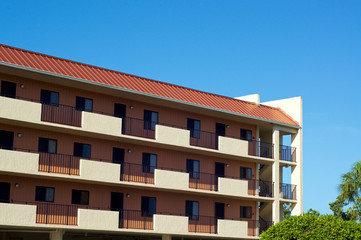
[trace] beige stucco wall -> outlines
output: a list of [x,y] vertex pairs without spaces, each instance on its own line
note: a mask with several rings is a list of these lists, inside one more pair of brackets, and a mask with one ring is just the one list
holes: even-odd
[[165,170],[157,169],[155,169],[154,180],[155,186],[158,187],[168,188],[175,189],[185,190],[189,189],[189,174],[187,173],[178,172]]
[[41,104],[28,101],[20,100],[4,97],[0,97],[0,117],[3,118],[14,120],[18,120],[22,121],[33,122],[39,123],[41,119]]
[[120,180],[120,164],[116,164],[104,162],[86,160],[82,159],[80,161],[80,178],[85,179],[94,180],[92,181],[114,182],[119,182]]
[[235,155],[242,156],[248,156],[248,144],[249,142],[247,141],[231,138],[219,136],[219,150],[222,154],[223,153]]
[[82,127],[84,131],[95,132],[110,135],[117,136],[121,136],[122,120],[123,119],[110,116],[83,111],[82,114]]
[[219,177],[218,180],[218,184],[219,190],[218,188],[219,193],[227,195],[240,196],[248,196],[248,181],[236,179],[223,178]]
[[161,143],[168,144],[185,147],[189,147],[190,145],[190,132],[187,130],[171,127],[159,125],[156,125],[156,130],[155,128],[156,136],[156,141]]
[[153,214],[154,231],[156,232],[163,233],[175,234],[188,233],[188,217],[180,216],[160,215],[155,214],[154,216]]
[[82,229],[103,230],[118,230],[119,218],[119,212],[115,211],[94,210],[88,209],[78,209],[78,227]]
[[221,220],[219,219],[217,225],[218,235],[224,237],[239,237],[239,238],[248,236],[248,222],[244,221],[223,220]]
[[4,150],[0,149],[0,171],[9,172],[22,173],[35,174],[38,172],[39,154],[33,153],[23,152],[8,150]]
[[0,225],[15,226],[34,226],[36,221],[36,206],[34,205],[11,204],[6,203],[0,203]]

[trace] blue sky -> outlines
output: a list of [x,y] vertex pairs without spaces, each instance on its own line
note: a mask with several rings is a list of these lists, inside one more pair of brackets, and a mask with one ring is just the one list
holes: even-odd
[[0,29],[0,43],[27,49],[159,80],[232,97],[260,93],[262,102],[302,95],[304,102],[304,210],[312,208],[324,213],[330,213],[328,203],[335,200],[342,173],[348,172],[353,163],[361,159],[360,144],[361,129],[360,125],[361,81],[361,1],[192,1],[136,1],[12,1],[2,0],[0,4],[2,23]]

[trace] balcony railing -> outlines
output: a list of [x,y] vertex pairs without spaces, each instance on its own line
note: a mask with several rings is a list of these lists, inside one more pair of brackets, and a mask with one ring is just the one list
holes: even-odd
[[78,206],[74,205],[48,204],[50,203],[36,203],[37,207],[36,214],[36,223],[43,224],[69,225],[77,225],[77,216]]
[[190,232],[199,233],[203,233],[216,234],[217,232],[217,220],[215,217],[209,216],[195,216],[198,218],[192,217],[190,217],[189,220],[189,226],[188,231]]
[[262,157],[267,158],[273,158],[273,144],[271,143],[262,142],[253,140],[254,141],[249,141],[249,149],[248,154],[254,156]]
[[54,173],[72,175],[79,175],[79,169],[80,157],[76,157],[71,155],[61,154],[56,154],[40,152],[39,155],[39,171],[42,172]]
[[143,215],[141,210],[120,210],[119,213],[119,228],[134,229],[153,230],[153,217],[143,213]]
[[283,199],[296,200],[296,185],[290,184],[280,183],[280,194]]
[[218,146],[216,146],[216,137],[217,137],[215,133],[203,131],[190,130],[192,131],[196,131],[195,134],[191,135],[190,140],[190,145],[195,146],[207,148],[212,149],[218,149]]
[[155,139],[155,123],[150,123],[150,122],[139,119],[127,117],[126,117],[121,120],[125,123],[123,123],[123,134],[140,137]]
[[61,124],[68,125],[72,126],[81,127],[81,115],[82,117],[81,111],[77,110],[75,107],[63,105],[50,105],[42,104],[41,121],[45,121],[48,122]]
[[288,146],[282,145],[280,145],[280,160],[288,161],[289,162],[296,162],[296,148]]
[[218,178],[216,175],[208,173],[196,172],[190,172],[189,175],[190,176],[189,181],[189,188],[199,189],[213,191],[218,191]]
[[123,163],[121,167],[121,176],[120,181],[135,182],[149,184],[154,184],[154,172],[155,168],[150,169],[150,167],[144,166],[140,164],[124,163]]
[[273,192],[274,187],[274,183],[269,181],[265,181],[261,180],[251,179],[252,180],[248,180],[248,194],[256,196],[269,197],[273,197],[274,191]]

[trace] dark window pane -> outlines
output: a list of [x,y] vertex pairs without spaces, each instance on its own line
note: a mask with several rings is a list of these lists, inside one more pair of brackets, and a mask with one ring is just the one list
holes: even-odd
[[86,144],[80,143],[75,142],[74,145],[74,153],[73,155],[75,156],[87,158],[91,158],[91,146],[90,144]]
[[89,203],[89,191],[76,190],[72,190],[72,204],[84,205],[88,205]]
[[148,217],[154,216],[152,215],[156,213],[156,198],[154,197],[142,197],[141,200],[141,210],[142,216],[150,216]]
[[14,98],[16,97],[16,83],[4,81],[1,81],[1,93],[0,95],[5,97]]
[[152,130],[156,130],[155,129],[156,124],[158,124],[158,112],[148,111],[150,110],[144,110],[144,129]]
[[192,220],[198,220],[199,216],[199,202],[197,201],[190,201],[186,200],[186,216],[187,216]]
[[124,118],[126,115],[126,105],[115,103],[114,106],[114,115],[115,117]]
[[58,106],[59,104],[59,94],[60,93],[56,92],[45,90],[42,89],[41,92],[41,103],[44,104]]
[[252,179],[252,169],[250,168],[240,167],[240,178],[243,179]]
[[9,131],[0,130],[0,149],[4,149],[11,150],[13,149],[13,143],[14,133]]
[[152,173],[153,173],[157,166],[157,156],[156,154],[144,153],[143,152],[142,164],[143,172]]
[[195,160],[187,159],[186,165],[186,169],[189,174],[190,178],[199,179],[200,175],[200,162],[197,160]]
[[0,202],[7,203],[11,202],[10,201],[10,183],[6,182],[0,182]]
[[191,119],[188,118],[187,121],[187,129],[190,130],[190,136],[194,138],[200,138],[200,122],[199,120]]
[[80,111],[84,111],[91,112],[93,111],[93,100],[91,99],[80,97],[77,96],[76,99],[76,109]]
[[245,129],[241,129],[240,132],[240,136],[241,136],[240,138],[241,140],[252,141],[252,131],[250,130]]
[[252,218],[252,208],[250,207],[241,206],[240,209],[240,217],[243,218]]
[[39,138],[39,140],[38,151],[41,152],[54,153],[54,155],[57,151],[57,141],[53,139],[41,138]]
[[50,202],[54,202],[54,197],[55,189],[51,187],[47,187],[37,186],[36,187],[35,201]]

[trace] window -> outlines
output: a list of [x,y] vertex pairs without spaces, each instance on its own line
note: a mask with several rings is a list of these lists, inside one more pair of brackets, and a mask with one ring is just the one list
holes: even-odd
[[42,89],[41,92],[41,103],[44,104],[56,106],[60,105],[59,104],[59,94],[60,93],[56,92],[45,90]]
[[252,207],[241,206],[240,209],[240,218],[252,218]]
[[141,202],[141,212],[142,216],[151,217],[156,213],[156,198],[154,197],[143,197],[142,195]]
[[77,96],[76,99],[76,110],[90,112],[94,111],[93,110],[93,100],[91,99],[80,97]]
[[153,130],[155,130],[155,125],[158,124],[158,112],[148,111],[150,110],[144,110],[144,129]]
[[53,187],[49,187],[37,186],[36,187],[35,201],[48,202],[54,202],[54,197],[55,189]]
[[57,140],[44,138],[39,138],[38,151],[41,152],[51,153],[53,154],[57,153]]
[[16,98],[16,83],[5,81],[1,81],[1,91],[0,95],[6,97],[12,98]]
[[187,121],[187,129],[190,130],[190,136],[193,138],[200,138],[200,120],[197,120],[188,118]]
[[89,191],[77,190],[72,190],[72,204],[85,205],[89,205]]
[[156,154],[144,153],[143,154],[142,160],[143,172],[149,173],[153,173],[157,166],[157,156]]
[[250,130],[245,129],[241,129],[240,132],[240,138],[241,140],[252,141],[252,131]]
[[250,168],[240,167],[240,178],[243,179],[252,179],[252,169]]
[[91,157],[91,146],[90,144],[86,144],[80,143],[75,142],[74,145],[74,154],[72,155],[80,157],[89,158]]
[[186,166],[187,173],[189,173],[190,178],[197,179],[201,178],[200,177],[200,162],[197,160],[195,160],[187,159]]
[[198,220],[199,218],[199,202],[197,201],[192,201],[186,200],[186,216],[187,216],[192,220]]
[[0,202],[5,203],[9,203],[10,201],[10,183],[6,182],[0,182]]
[[126,115],[126,105],[122,104],[115,103],[114,106],[114,115],[115,117],[124,118]]
[[13,145],[14,133],[12,132],[1,130],[0,131],[0,149],[4,149],[11,150],[13,149]]

